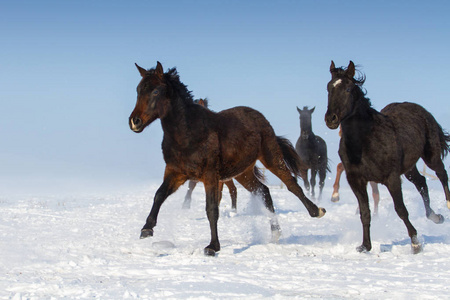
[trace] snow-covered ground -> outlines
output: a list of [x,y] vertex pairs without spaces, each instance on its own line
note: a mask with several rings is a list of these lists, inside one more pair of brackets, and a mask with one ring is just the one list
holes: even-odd
[[320,206],[327,208],[327,214],[321,219],[310,218],[300,201],[286,190],[276,186],[270,187],[283,234],[279,244],[270,244],[269,217],[258,201],[252,201],[248,192],[238,185],[238,212],[232,213],[226,187],[220,209],[219,232],[222,249],[216,257],[205,257],[202,250],[209,242],[209,226],[204,209],[205,205],[203,185],[199,185],[193,194],[192,208],[186,211],[181,208],[186,190],[186,185],[169,198],[162,207],[154,236],[140,241],[139,234],[151,207],[157,183],[143,188],[115,194],[64,195],[42,196],[0,196],[0,299],[84,299],[88,298],[109,299],[257,299],[314,298],[337,299],[449,299],[450,257],[450,213],[446,206],[442,189],[437,185],[431,189],[432,207],[446,218],[445,224],[437,225],[426,219],[421,198],[411,184],[405,185],[404,194],[412,223],[417,228],[425,250],[417,255],[410,254],[410,244],[405,227],[394,211],[392,202],[385,188],[381,188],[380,215],[372,221],[373,250],[369,253],[357,253],[354,248],[362,242],[362,231],[359,216],[355,214],[356,200],[347,185],[342,187],[340,203],[330,203],[332,181],[328,180]]

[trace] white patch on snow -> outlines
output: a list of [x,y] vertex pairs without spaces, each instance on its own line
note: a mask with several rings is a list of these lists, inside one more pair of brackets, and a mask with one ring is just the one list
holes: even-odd
[[[426,219],[421,197],[412,185],[403,189],[410,220],[418,230],[420,242],[424,245],[423,253],[411,255],[411,244],[404,225],[395,212],[391,198],[385,188],[380,189],[381,198],[378,216],[372,219],[371,230],[373,248],[368,254],[357,253],[355,249],[362,242],[362,228],[359,215],[355,213],[357,202],[349,186],[341,186],[339,203],[322,202],[328,213],[321,219],[311,218],[297,197],[288,191],[277,186],[269,187],[276,209],[276,214],[283,233],[278,244],[271,244],[270,213],[265,213],[264,205],[243,188],[238,186],[238,213],[232,213],[230,195],[224,192],[220,207],[220,216],[218,226],[221,250],[216,257],[204,257],[203,250],[210,240],[209,224],[205,214],[204,189],[198,188],[193,191],[191,210],[181,208],[188,185],[182,187],[165,202],[161,209],[153,237],[139,239],[140,230],[151,207],[150,195],[154,195],[159,185],[154,184],[147,191],[92,196],[80,195],[43,197],[34,195],[13,198],[3,194],[0,203],[0,299],[33,299],[92,298],[109,299],[134,298],[147,299],[170,298],[178,299],[199,298],[235,299],[290,298],[377,299],[386,295],[401,300],[418,294],[423,299],[448,299],[448,279],[450,275],[450,214],[444,201],[432,201],[432,208],[445,216],[446,222],[438,225]],[[444,199],[442,188],[438,182],[435,189],[430,187],[430,199]],[[332,195],[332,184],[330,179],[323,191],[324,199]],[[261,211],[252,210],[252,205],[261,207]]]

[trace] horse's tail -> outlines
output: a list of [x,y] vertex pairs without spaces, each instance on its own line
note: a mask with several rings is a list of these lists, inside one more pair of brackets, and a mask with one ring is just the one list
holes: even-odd
[[331,173],[330,161],[331,160],[327,158],[326,167],[326,171],[330,173]]
[[296,177],[300,176],[301,171],[303,168],[300,158],[292,144],[288,139],[281,137],[277,136],[277,142],[280,147],[282,151],[283,158],[285,163],[290,172],[294,174]]
[[260,182],[265,182],[266,179],[265,176],[258,167],[255,166],[254,169],[254,174]]
[[441,157],[442,159],[446,157],[450,150],[450,144],[449,146],[450,140],[450,134],[446,131],[438,124],[439,128],[439,136],[441,148]]

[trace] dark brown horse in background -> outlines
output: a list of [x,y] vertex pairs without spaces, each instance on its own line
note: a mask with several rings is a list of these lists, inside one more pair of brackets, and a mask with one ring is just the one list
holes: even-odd
[[[321,199],[322,191],[325,183],[326,173],[330,171],[328,164],[327,147],[326,142],[319,136],[314,134],[312,127],[312,114],[316,108],[309,109],[305,106],[301,111],[297,106],[297,110],[299,114],[300,122],[300,129],[301,133],[296,143],[295,148],[306,168],[302,170],[301,175],[306,189],[311,192],[311,195],[314,199],[315,193],[316,175],[319,174],[319,200]],[[310,184],[308,181],[308,169],[311,169],[311,175]]]
[[409,220],[408,212],[404,204],[401,186],[401,175],[405,174],[406,178],[414,184],[421,195],[426,209],[426,216],[437,224],[444,221],[443,216],[436,214],[430,207],[430,202],[426,180],[417,170],[416,163],[420,157],[429,168],[435,171],[443,186],[448,207],[450,208],[450,194],[448,186],[448,176],[442,161],[449,151],[450,136],[444,132],[431,114],[419,105],[407,102],[390,104],[379,112],[372,108],[370,102],[361,87],[365,81],[365,77],[355,78],[355,66],[351,60],[347,68],[335,68],[334,61],[330,65],[331,79],[327,86],[328,94],[328,109],[325,116],[326,123],[329,128],[336,129],[341,124],[342,132],[342,137],[340,141],[339,153],[347,175],[348,182],[358,200],[361,220],[363,227],[363,244],[356,249],[361,252],[370,251],[372,247],[370,236],[370,224],[371,218],[366,187],[368,182],[372,181],[384,184],[389,191],[393,199],[396,212],[406,225],[411,242],[413,253],[419,253],[422,248],[417,237],[417,232]]
[[262,197],[266,207],[272,214],[271,222],[272,238],[277,239],[281,233],[274,211],[273,202],[268,188],[258,180],[254,173],[254,168],[257,160],[283,181],[287,188],[301,200],[311,217],[322,217],[325,213],[325,209],[319,208],[306,197],[293,174],[298,177],[301,162],[291,143],[286,139],[276,136],[270,124],[260,112],[248,107],[236,107],[216,113],[194,103],[191,93],[181,81],[175,68],[170,69],[164,74],[162,65],[158,62],[155,69],[146,70],[136,65],[142,77],[137,87],[137,103],[129,118],[129,126],[135,133],[140,133],[156,119],[160,119],[164,135],[162,145],[163,156],[166,163],[163,183],[157,191],[152,208],[145,224],[141,231],[141,238],[152,236],[160,208],[166,198],[178,189],[187,180],[203,181],[206,193],[206,212],[210,224],[211,242],[205,249],[205,255],[213,255],[220,250],[217,227],[219,215],[218,202],[220,182],[235,178],[239,183],[253,194]]
[[[237,209],[237,189],[233,182],[233,180],[229,180],[224,182],[220,182],[219,187],[219,205],[222,197],[223,186],[224,184],[228,187],[232,203],[232,208],[235,212]],[[198,182],[194,180],[190,180],[188,184],[188,188],[183,205],[182,204],[183,209],[190,209],[191,205],[192,197],[192,193],[196,186]],[[206,108],[208,108],[208,101],[205,97],[205,99],[200,98],[202,99],[198,99],[194,100],[194,103],[198,104]]]

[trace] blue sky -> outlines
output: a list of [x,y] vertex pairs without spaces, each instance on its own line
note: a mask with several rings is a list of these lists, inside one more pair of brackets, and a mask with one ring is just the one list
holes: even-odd
[[0,189],[51,188],[56,185],[79,190],[87,183],[105,187],[162,179],[164,165],[160,147],[163,132],[157,120],[139,136],[128,129],[127,119],[136,101],[136,87],[140,77],[134,66],[135,62],[146,68],[154,67],[159,60],[165,69],[176,66],[183,81],[196,97],[209,97],[212,110],[217,111],[239,105],[249,106],[261,111],[272,124],[277,134],[287,136],[294,144],[300,132],[296,106],[317,106],[313,118],[313,130],[327,141],[333,170],[339,161],[337,154],[337,132],[326,128],[323,119],[327,103],[326,85],[330,77],[328,70],[332,58],[339,67],[353,60],[368,77],[365,86],[375,108],[381,110],[387,103],[398,101],[414,101],[426,107],[444,127],[450,130],[450,93],[447,82],[450,75],[450,3],[444,1],[296,1],[98,1],[3,1],[0,5],[0,136],[2,143],[0,150]]

